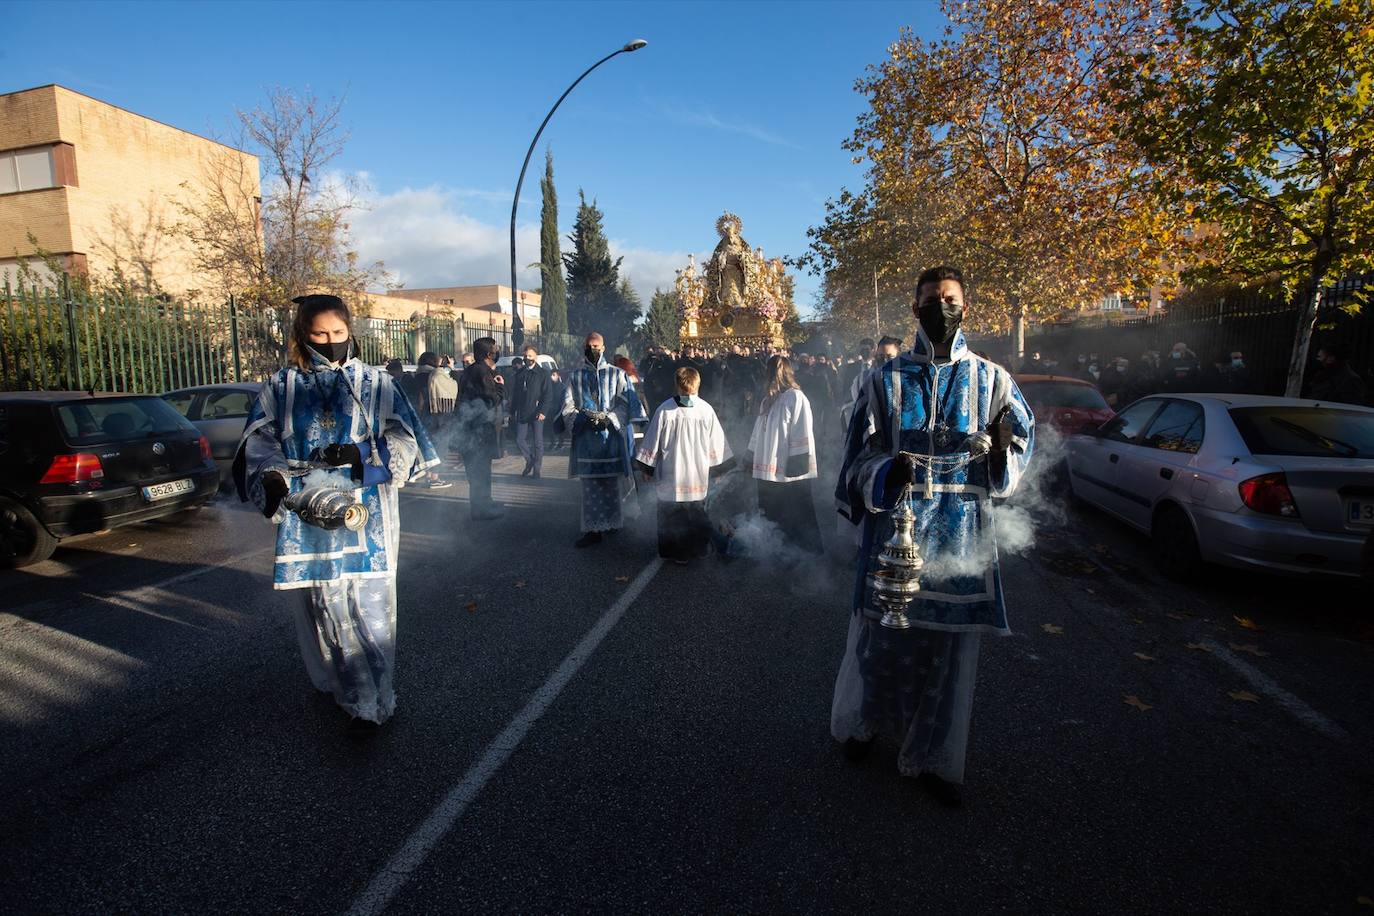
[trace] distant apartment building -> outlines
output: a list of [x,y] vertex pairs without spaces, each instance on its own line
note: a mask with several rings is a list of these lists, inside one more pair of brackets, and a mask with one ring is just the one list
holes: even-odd
[[[510,286],[494,284],[485,285],[414,289],[405,288],[382,294],[369,295],[370,315],[376,318],[408,319],[418,314],[464,320],[469,323],[488,323],[498,325],[503,321],[510,323],[512,316]],[[521,317],[526,330],[537,331],[541,324],[541,294],[519,289]]]
[[67,270],[105,276],[118,270],[137,282],[153,281],[166,292],[215,291],[217,279],[198,273],[188,245],[168,230],[181,215],[178,205],[195,198],[211,173],[239,175],[237,206],[244,208],[243,218],[257,222],[260,202],[259,167],[257,157],[54,84],[0,95],[0,281],[16,279],[21,262],[33,263],[35,247],[55,255]]

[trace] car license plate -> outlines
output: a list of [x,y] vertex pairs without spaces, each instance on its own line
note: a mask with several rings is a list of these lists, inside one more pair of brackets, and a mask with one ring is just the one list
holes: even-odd
[[1348,526],[1374,527],[1374,500],[1365,500],[1347,499],[1346,504],[1346,516]]
[[156,501],[195,490],[194,480],[188,479],[182,479],[154,485],[142,488],[143,495],[149,502]]

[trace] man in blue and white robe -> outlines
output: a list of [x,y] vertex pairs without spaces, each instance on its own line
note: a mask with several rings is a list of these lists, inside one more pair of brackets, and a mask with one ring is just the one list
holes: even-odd
[[[962,781],[980,636],[984,633],[1009,634],[998,565],[992,497],[1006,497],[1015,490],[1032,452],[1034,419],[1030,409],[1007,370],[970,352],[958,327],[962,320],[962,278],[950,268],[941,268],[942,275],[918,285],[919,330],[915,347],[872,372],[860,392],[848,430],[845,457],[836,493],[840,514],[862,529],[848,640],[832,703],[832,733],[852,760],[863,757],[875,736],[898,743],[901,773],[920,778],[941,801],[957,805]],[[892,511],[907,492],[915,518],[913,535],[925,560],[920,592],[907,610],[911,629],[882,627],[869,583],[884,542],[893,535]]]
[[604,532],[615,532],[624,525],[624,503],[633,493],[632,463],[634,447],[632,422],[644,420],[644,410],[632,382],[621,369],[607,362],[604,357],[604,340],[600,334],[592,333],[585,339],[584,365],[569,374],[560,416],[571,438],[569,477],[582,479],[581,537],[574,543],[578,548],[601,542]]
[[[241,498],[254,502],[277,525],[273,587],[302,595],[294,617],[302,654],[311,681],[318,690],[329,693],[354,718],[380,724],[395,711],[393,680],[396,626],[396,565],[399,548],[398,488],[422,478],[440,459],[416,413],[390,375],[353,357],[334,364],[310,350],[311,369],[283,368],[265,383],[253,405],[236,456],[234,471]],[[370,513],[362,530],[328,530],[307,524],[271,492],[283,477],[290,494],[315,486],[332,486],[349,491]],[[320,457],[331,447],[355,445],[362,467],[331,467]]]

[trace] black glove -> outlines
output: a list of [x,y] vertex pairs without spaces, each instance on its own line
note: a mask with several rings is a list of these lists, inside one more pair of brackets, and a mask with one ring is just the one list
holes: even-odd
[[1012,406],[1009,404],[1004,406],[985,429],[992,441],[991,451],[1004,453],[1011,447],[1014,430],[1009,415]]
[[900,451],[893,461],[886,475],[886,486],[891,489],[897,489],[912,485],[917,481],[917,467],[914,455]]
[[361,464],[361,455],[357,446],[351,443],[337,444],[327,445],[319,451],[319,460],[334,467],[357,464]]
[[350,467],[352,477],[356,480],[361,480],[363,476],[362,456],[356,444],[350,443],[339,444],[335,443],[318,450],[312,458],[334,467]]
[[289,492],[289,485],[286,479],[280,472],[270,471],[263,478],[262,485],[265,497],[264,516],[270,519],[276,514],[282,501]]

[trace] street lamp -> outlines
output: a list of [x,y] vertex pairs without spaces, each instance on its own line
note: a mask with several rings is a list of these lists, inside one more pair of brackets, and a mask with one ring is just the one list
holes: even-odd
[[646,46],[647,40],[635,39],[598,61],[581,74],[556,101],[537,130],[527,152],[518,178],[513,201],[510,225],[512,339],[512,348],[521,346],[524,339],[523,322],[517,289],[516,221],[521,188],[531,156],[545,127],[561,103],[582,80],[595,69],[617,55],[636,51]]

